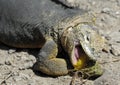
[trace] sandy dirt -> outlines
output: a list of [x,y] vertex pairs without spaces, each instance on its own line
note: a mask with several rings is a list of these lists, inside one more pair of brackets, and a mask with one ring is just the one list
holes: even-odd
[[[104,74],[100,77],[94,80],[82,80],[79,78],[72,84],[75,85],[120,85],[120,0],[74,0],[59,0],[70,6],[73,6],[78,7],[85,10],[90,10],[88,11],[96,16],[96,24],[98,27],[102,29],[97,29],[101,35],[102,34],[108,41],[110,49],[111,48],[109,53],[102,53],[99,59],[103,68],[104,68]],[[41,73],[35,72],[33,72],[32,67],[33,65],[36,61],[35,54],[40,50],[30,49],[18,49],[6,46],[7,45],[0,44],[0,85],[70,85],[70,84],[72,77],[73,76],[65,75],[67,76],[53,77],[47,76]]]

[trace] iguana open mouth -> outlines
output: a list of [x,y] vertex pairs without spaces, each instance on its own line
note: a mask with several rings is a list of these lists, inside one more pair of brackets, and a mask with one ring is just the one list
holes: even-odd
[[74,45],[74,47],[72,53],[72,63],[75,68],[76,69],[80,69],[84,68],[86,64],[85,64],[87,61],[87,55],[84,51],[82,47],[79,42],[75,42]]

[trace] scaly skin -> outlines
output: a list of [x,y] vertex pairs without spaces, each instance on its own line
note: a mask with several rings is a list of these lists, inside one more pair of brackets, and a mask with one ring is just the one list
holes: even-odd
[[[96,61],[96,54],[98,50],[95,49],[103,48],[104,40],[101,36],[91,29],[94,26],[89,24],[93,21],[89,18],[88,17],[83,10],[72,8],[70,8],[61,4],[54,2],[54,0],[0,0],[0,41],[5,44],[11,46],[19,48],[41,48],[41,49],[37,57],[37,61],[34,67],[34,69],[42,72],[49,75],[53,76],[66,75],[68,72],[67,65],[64,59],[58,58],[56,58],[58,53],[60,50],[61,44],[64,49],[68,54],[70,58],[71,62],[75,69],[80,70],[86,67],[87,66],[87,62],[91,59],[95,61]],[[82,51],[84,57],[80,56],[79,60],[77,61],[73,60],[75,47],[76,40],[79,45],[80,45],[83,52]],[[86,36],[91,38],[90,40],[86,41],[87,40]],[[87,25],[87,29],[81,26],[86,26]],[[100,42],[97,42],[98,44],[97,46],[96,41],[100,40]],[[92,50],[94,47],[95,51]],[[87,23],[86,25],[86,23],[83,22],[87,22]],[[89,33],[86,32],[88,31]],[[82,52],[77,52],[80,53]]]
[[94,76],[95,77],[101,76],[103,73],[104,72],[98,62],[95,63],[95,64],[89,67],[87,67],[83,69],[81,69],[81,71],[83,74],[83,78],[89,78]]

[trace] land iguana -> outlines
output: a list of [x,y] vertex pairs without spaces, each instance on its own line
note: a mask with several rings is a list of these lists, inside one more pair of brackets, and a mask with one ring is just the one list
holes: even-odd
[[[39,53],[37,57],[37,61],[34,67],[34,69],[42,72],[49,75],[54,76],[66,75],[68,73],[67,64],[65,60],[61,58],[57,58],[58,53],[60,49],[59,48],[59,47],[63,48],[65,52],[69,55],[69,58],[75,70],[81,70],[90,72],[92,71],[91,75],[101,75],[102,71],[100,67],[96,66],[97,59],[96,58],[96,53],[102,49],[104,48],[105,39],[95,31],[94,30],[94,24],[92,24],[92,18],[87,18],[88,16],[85,11],[80,9],[76,8],[69,7],[64,4],[63,4],[56,2],[58,0],[0,0],[0,42],[1,42],[9,46],[20,48],[41,48]],[[91,66],[93,67],[86,70],[82,69],[86,69],[91,60],[95,62],[96,63]]]

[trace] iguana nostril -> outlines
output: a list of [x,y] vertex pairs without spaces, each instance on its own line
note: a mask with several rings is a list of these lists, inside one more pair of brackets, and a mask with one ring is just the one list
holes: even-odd
[[90,41],[90,39],[87,35],[87,40]]

